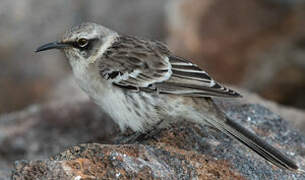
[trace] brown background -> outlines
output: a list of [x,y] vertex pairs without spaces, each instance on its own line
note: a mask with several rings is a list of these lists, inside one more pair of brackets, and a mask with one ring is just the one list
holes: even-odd
[[218,81],[241,87],[257,93],[267,98],[283,104],[304,109],[305,105],[305,5],[299,1],[247,0],[184,0],[131,0],[127,1],[113,0],[93,0],[89,1],[73,0],[62,1],[58,0],[49,1],[33,0],[14,1],[2,0],[0,4],[0,94],[0,114],[15,111],[34,103],[40,103],[61,98],[67,98],[81,93],[70,76],[70,68],[60,52],[52,51],[41,54],[35,54],[34,50],[43,43],[59,39],[64,31],[71,26],[84,21],[91,21],[102,24],[124,34],[130,34],[165,41],[174,52],[197,63]]

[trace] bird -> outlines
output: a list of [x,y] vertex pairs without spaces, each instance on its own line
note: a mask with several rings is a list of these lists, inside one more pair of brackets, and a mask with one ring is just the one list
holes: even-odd
[[52,49],[59,49],[63,51],[71,66],[76,81],[80,87],[100,108],[106,112],[123,131],[129,128],[136,132],[145,134],[154,129],[162,129],[180,121],[187,121],[215,128],[245,145],[269,162],[282,169],[294,171],[300,169],[296,163],[285,155],[239,124],[228,118],[215,104],[213,98],[237,98],[242,96],[237,92],[228,88],[214,80],[210,75],[188,59],[173,54],[164,43],[134,36],[122,35],[110,29],[95,23],[86,22],[66,30],[61,40],[45,44],[36,49],[36,53]]

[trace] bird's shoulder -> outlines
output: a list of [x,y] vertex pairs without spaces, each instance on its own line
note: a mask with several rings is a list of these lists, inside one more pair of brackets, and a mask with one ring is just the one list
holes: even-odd
[[156,41],[152,41],[130,36],[120,36],[106,51],[102,59],[99,64],[99,72],[104,78],[123,88],[146,90],[152,88],[160,93],[172,94],[188,96],[207,97],[239,97],[240,95],[231,89],[227,88],[215,81],[204,71],[195,64],[185,59],[173,55],[163,43]]
[[167,47],[162,43],[157,41],[153,41],[141,38],[130,36],[119,36],[113,43],[112,45],[108,47],[99,61],[98,66],[99,72],[104,78],[122,86],[127,86],[146,87],[154,83],[163,81],[169,78],[171,73],[170,68],[170,64],[168,58],[170,53]]
[[139,37],[133,36],[125,36],[119,35],[116,39],[111,46],[108,47],[103,56],[103,57],[108,58],[106,57],[123,56],[127,56],[125,57],[132,56],[136,57],[138,56],[143,59],[149,57],[155,56],[156,57],[160,57],[169,56],[171,53],[168,48],[167,45],[159,41],[151,40]]

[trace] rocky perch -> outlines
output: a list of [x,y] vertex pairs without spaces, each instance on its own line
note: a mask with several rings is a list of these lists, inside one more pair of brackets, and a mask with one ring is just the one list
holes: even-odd
[[[138,141],[131,141],[127,144],[123,144],[134,135],[120,135],[109,119],[93,104],[86,99],[69,102],[59,102],[38,106],[33,106],[23,111],[6,115],[0,117],[0,179],[104,179],[284,179],[305,179],[305,174],[295,172],[285,171],[273,166],[241,144],[233,140],[215,129],[185,122],[178,124],[171,128],[163,130],[156,136]],[[261,105],[248,103],[244,101],[223,101],[217,100],[218,105],[225,111],[230,118],[243,125],[289,156],[297,162],[301,168],[305,170],[305,136],[279,116]]]

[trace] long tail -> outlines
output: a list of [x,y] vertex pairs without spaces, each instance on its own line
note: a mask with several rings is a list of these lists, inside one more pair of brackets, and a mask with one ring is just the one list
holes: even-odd
[[[294,171],[299,170],[299,168],[294,161],[290,159],[285,155],[275,148],[252,133],[251,132],[235,122],[229,119],[221,112],[219,112],[223,115],[218,116],[217,120],[207,120],[208,123],[228,135],[235,138],[236,139],[251,149],[265,159],[271,163],[283,169],[286,169]],[[220,117],[223,120],[219,120]]]
[[252,133],[235,122],[231,120],[227,119],[225,123],[221,125],[219,124],[217,125],[220,130],[230,136],[235,138],[242,143],[254,151],[262,157],[273,164],[283,169],[294,170],[292,171],[298,170],[298,167],[294,161],[290,159],[285,155]]

